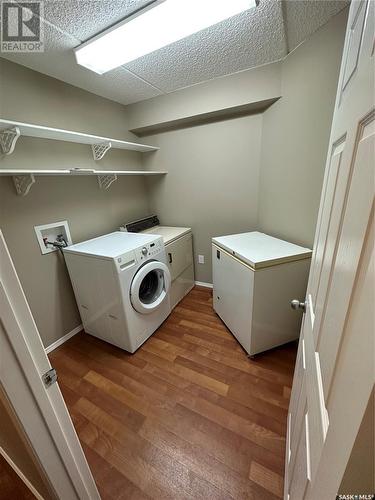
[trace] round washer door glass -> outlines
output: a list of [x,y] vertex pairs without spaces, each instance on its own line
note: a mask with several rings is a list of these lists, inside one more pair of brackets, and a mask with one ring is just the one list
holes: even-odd
[[131,286],[130,293],[131,303],[136,311],[143,314],[148,314],[156,310],[165,300],[169,291],[171,279],[169,269],[164,263],[155,261],[148,262],[140,268],[134,277]]

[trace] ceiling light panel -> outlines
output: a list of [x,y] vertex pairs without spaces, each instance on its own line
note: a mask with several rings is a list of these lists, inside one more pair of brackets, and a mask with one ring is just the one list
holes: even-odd
[[139,13],[104,32],[75,49],[77,63],[99,74],[103,74],[111,70],[175,42],[251,8],[255,7],[257,0],[166,0],[153,7]]

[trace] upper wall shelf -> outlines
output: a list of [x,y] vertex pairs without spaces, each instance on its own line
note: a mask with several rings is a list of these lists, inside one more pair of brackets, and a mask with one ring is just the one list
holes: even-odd
[[[21,135],[31,137],[83,144],[91,145],[94,160],[98,160],[102,159],[109,149],[114,148],[135,151],[143,153],[155,151],[159,149],[158,147],[125,141],[99,136],[78,132],[3,119],[0,119],[0,154],[9,155],[13,153],[17,140]],[[17,193],[24,196],[28,193],[31,187],[35,182],[35,175],[97,175],[100,188],[107,189],[116,180],[118,175],[161,175],[167,172],[127,171],[102,171],[94,169],[47,170],[8,169],[10,170],[0,169],[0,175],[12,175],[15,185]]]
[[74,168],[70,169],[0,169],[0,176],[24,175],[28,175],[32,174],[38,176],[63,176],[70,175],[68,176],[79,175],[111,175],[134,176],[142,176],[165,175],[169,172],[165,171],[127,170],[103,170],[79,168]]
[[117,180],[118,176],[147,176],[164,175],[168,173],[165,171],[154,171],[132,170],[128,171],[122,170],[105,170],[87,169],[74,168],[70,169],[41,170],[21,169],[8,169],[0,170],[0,176],[12,176],[15,186],[17,194],[23,196],[27,195],[35,181],[35,176],[58,176],[91,175],[96,175],[98,178],[98,182],[101,189],[107,189]]
[[44,126],[2,119],[0,119],[0,148],[3,154],[10,155],[14,150],[17,139],[21,136],[40,138],[91,145],[93,155],[95,160],[100,160],[110,148],[129,150],[143,153],[155,151],[159,149],[158,147],[125,141],[99,136],[78,132]]

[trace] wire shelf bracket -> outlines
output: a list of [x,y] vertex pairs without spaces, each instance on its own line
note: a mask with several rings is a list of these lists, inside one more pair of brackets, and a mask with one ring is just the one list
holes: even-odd
[[17,193],[18,195],[22,196],[26,196],[29,192],[31,188],[31,186],[35,183],[35,179],[33,174],[29,174],[25,175],[19,175],[13,176],[13,179]]
[[8,155],[12,154],[15,148],[16,143],[21,134],[19,127],[15,126],[15,127],[0,130],[0,149],[3,154]]
[[117,175],[115,174],[109,174],[107,175],[99,175],[98,178],[98,182],[101,189],[107,190],[111,185],[111,184],[117,180]]
[[112,146],[111,142],[107,142],[109,143],[96,144],[92,144],[92,149],[94,160],[98,161],[101,160],[108,151]]

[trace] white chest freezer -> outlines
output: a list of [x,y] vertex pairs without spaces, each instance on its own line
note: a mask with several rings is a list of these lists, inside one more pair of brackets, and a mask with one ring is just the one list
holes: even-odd
[[290,303],[294,298],[305,297],[312,250],[257,232],[250,232],[239,234],[212,238],[213,286],[213,305],[216,312],[250,356],[283,344],[298,338],[301,324],[301,316],[291,309]]

